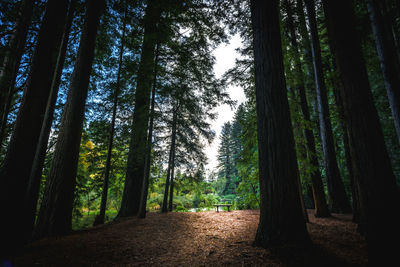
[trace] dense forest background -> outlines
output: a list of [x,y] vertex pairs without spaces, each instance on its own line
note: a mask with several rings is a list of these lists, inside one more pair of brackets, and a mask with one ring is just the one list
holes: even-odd
[[[260,194],[259,138],[257,134],[257,100],[260,96],[256,94],[254,20],[249,1],[226,0],[222,1],[202,0],[179,1],[103,0],[23,0],[19,1],[1,0],[0,5],[0,118],[1,204],[7,217],[13,217],[8,225],[21,229],[14,240],[36,238],[91,227],[117,218],[136,215],[145,217],[146,212],[167,211],[185,212],[212,210],[215,203],[231,203],[234,209],[259,209],[262,198]],[[360,174],[351,157],[356,154],[349,128],[357,126],[349,124],[345,96],[340,91],[347,86],[334,52],[339,46],[330,32],[326,1],[280,0],[278,7],[283,69],[299,177],[298,185],[304,209],[315,209],[318,216],[329,216],[329,212],[354,214],[356,223],[365,215],[359,203],[356,182]],[[400,2],[395,0],[354,0],[342,5],[352,8],[354,25],[366,69],[374,106],[377,111],[385,145],[397,186],[400,186],[400,132],[399,97],[399,72],[388,74],[392,66],[398,71],[400,52]],[[235,66],[217,79],[213,70],[215,59],[212,52],[220,45],[228,42],[233,35],[239,35],[242,41]],[[218,134],[212,130],[211,123],[219,115],[215,111],[220,104],[227,104],[237,111]],[[207,157],[203,149],[219,135],[218,162],[216,169],[206,171]],[[231,100],[226,89],[232,84],[243,88],[247,101],[239,105]],[[359,232],[368,231],[360,222]]]

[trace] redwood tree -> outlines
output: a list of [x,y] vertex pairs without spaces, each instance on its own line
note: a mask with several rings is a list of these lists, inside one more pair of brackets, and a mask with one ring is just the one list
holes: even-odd
[[368,245],[369,265],[374,266],[394,266],[400,263],[396,244],[400,237],[400,216],[399,212],[400,200],[400,195],[387,151],[378,115],[374,104],[365,63],[362,52],[360,39],[355,27],[355,17],[353,7],[353,1],[343,0],[323,0],[328,29],[328,33],[331,37],[333,50],[338,70],[344,85],[341,91],[344,103],[345,116],[349,134],[349,142],[356,186],[358,187],[360,200],[360,223],[364,225],[365,232]]
[[[308,152],[307,154],[311,164],[315,167],[315,171],[310,175],[314,202],[314,213],[316,217],[328,217],[330,214],[326,200],[322,179],[315,145],[314,135],[312,129],[308,128],[304,128],[304,135],[306,139],[306,144]],[[297,40],[293,16],[293,11],[291,2],[286,0],[285,5],[288,18],[287,25],[289,33],[291,44],[293,46],[294,54],[294,62],[295,64],[294,69],[296,77],[296,85],[300,100],[301,111],[305,120],[310,123],[310,113],[307,100],[304,79],[304,74],[302,68],[302,63],[300,59],[299,48]]]
[[28,183],[29,176],[34,158],[49,95],[54,71],[57,59],[67,14],[68,4],[68,0],[49,0],[47,3],[46,11],[41,25],[29,75],[27,79],[26,85],[12,135],[9,144],[7,153],[0,171],[0,201],[1,209],[6,215],[3,219],[4,226],[0,229],[0,238],[10,250],[16,245],[20,243],[21,233],[19,229],[22,223],[22,214],[21,210]]
[[336,158],[332,129],[330,118],[327,91],[325,83],[322,63],[320,43],[318,33],[315,11],[315,5],[314,0],[305,0],[308,15],[311,38],[311,46],[314,68],[314,75],[317,97],[321,143],[323,151],[323,155],[326,174],[326,178],[330,205],[333,212],[351,213],[351,208],[350,203],[347,197],[342,179],[341,178]]
[[366,0],[374,36],[379,59],[385,83],[387,94],[391,108],[395,127],[399,143],[400,145],[400,64],[399,59],[396,55],[396,48],[390,26],[385,23],[384,16],[384,11],[380,3],[384,1],[370,0]]
[[34,6],[34,0],[24,0],[20,3],[21,5],[20,10],[18,16],[19,16],[17,21],[11,38],[6,49],[6,53],[5,53],[0,71],[0,144],[2,143],[4,136],[7,119],[14,90],[15,79],[19,68],[22,55],[24,51],[28,30],[31,21],[32,13]]
[[293,133],[290,118],[284,73],[279,17],[278,0],[251,0],[251,12],[255,66],[255,75],[257,114],[259,162],[260,196],[260,220],[254,244],[266,247],[282,244],[305,245],[310,243],[302,212],[297,184],[299,175],[295,150]]
[[121,205],[118,215],[120,217],[133,216],[137,214],[139,210],[143,179],[144,170],[149,117],[150,95],[152,86],[154,66],[155,51],[157,40],[157,25],[160,20],[162,11],[161,9],[162,1],[160,0],[149,1],[145,12],[144,25],[144,33],[141,56],[137,78],[137,82],[135,96],[135,106],[132,119],[131,138],[129,149],[127,166],[125,182]]
[[81,36],[77,58],[71,80],[67,100],[64,109],[59,134],[46,184],[45,192],[40,209],[35,236],[40,237],[51,235],[65,234],[71,230],[73,200],[76,178],[80,143],[82,132],[86,98],[87,98],[88,88],[94,54],[98,26],[101,15],[105,5],[105,0],[87,0],[86,5],[86,9],[85,20]]

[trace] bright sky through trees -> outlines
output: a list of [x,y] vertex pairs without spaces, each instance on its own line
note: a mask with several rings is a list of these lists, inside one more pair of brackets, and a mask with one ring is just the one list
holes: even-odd
[[[235,86],[230,86],[226,89],[232,100],[236,100],[237,104],[235,109],[232,109],[226,104],[219,106],[216,110],[218,114],[218,118],[212,122],[212,129],[216,132],[216,137],[212,143],[212,144],[206,147],[206,154],[208,157],[208,163],[206,167],[209,171],[214,169],[217,164],[217,155],[218,145],[220,142],[220,135],[221,129],[223,124],[233,119],[234,114],[237,107],[241,103],[245,101],[245,96],[242,88]],[[240,55],[234,50],[241,45],[241,40],[239,35],[236,35],[231,38],[229,45],[222,44],[214,51],[214,55],[216,58],[216,64],[214,65],[214,69],[215,73],[218,78],[222,76],[226,71],[234,66],[236,58]]]

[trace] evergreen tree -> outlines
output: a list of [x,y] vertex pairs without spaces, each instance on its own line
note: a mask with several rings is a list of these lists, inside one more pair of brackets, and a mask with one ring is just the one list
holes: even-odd
[[305,225],[301,208],[298,187],[299,176],[294,145],[293,132],[291,126],[285,83],[279,22],[278,1],[264,1],[252,0],[251,5],[251,15],[254,39],[255,79],[256,90],[259,157],[260,193],[261,198],[260,205],[260,220],[255,240],[256,244],[265,247],[281,244],[308,245],[310,241]]
[[105,6],[105,1],[88,0],[86,3],[86,12],[77,59],[70,85],[67,102],[65,106],[61,123],[60,130],[53,158],[49,175],[47,179],[45,193],[41,205],[35,235],[36,237],[40,237],[52,235],[64,234],[71,231],[72,212],[79,153],[79,148],[82,132],[85,105],[94,55],[97,31],[101,15]]

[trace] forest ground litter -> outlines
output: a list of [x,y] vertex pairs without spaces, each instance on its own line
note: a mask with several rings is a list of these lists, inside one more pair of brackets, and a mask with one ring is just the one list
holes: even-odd
[[10,261],[16,266],[366,266],[367,256],[365,239],[356,232],[356,225],[351,222],[351,215],[344,215],[334,214],[329,218],[315,218],[309,209],[310,221],[307,225],[313,244],[312,248],[297,249],[284,247],[271,249],[266,249],[252,246],[259,219],[259,211],[244,210],[228,212],[204,212],[170,213],[166,214],[154,213],[149,213],[146,219],[128,218],[106,225],[100,226],[87,230],[77,231],[68,236],[47,238],[28,245]]

